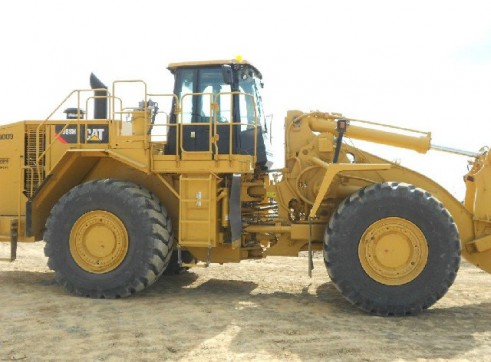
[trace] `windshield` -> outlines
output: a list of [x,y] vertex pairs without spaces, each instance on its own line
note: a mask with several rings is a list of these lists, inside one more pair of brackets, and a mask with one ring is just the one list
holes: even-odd
[[255,74],[254,70],[249,67],[244,67],[239,70],[238,77],[239,82],[238,86],[240,94],[240,111],[242,128],[247,127],[246,125],[254,125],[257,117],[258,124],[264,127],[265,123],[264,115],[262,105],[262,100],[260,95],[261,81]]

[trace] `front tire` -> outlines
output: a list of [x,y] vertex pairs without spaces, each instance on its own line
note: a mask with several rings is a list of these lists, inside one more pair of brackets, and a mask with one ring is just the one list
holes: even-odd
[[55,271],[55,279],[68,290],[78,295],[96,298],[112,298],[125,297],[142,290],[156,281],[169,262],[173,238],[171,223],[166,211],[154,194],[130,182],[107,179],[90,181],[75,187],[62,197],[53,208],[46,224],[45,241],[45,254],[48,258],[48,266]]
[[324,251],[325,264],[331,279],[346,299],[363,310],[380,315],[404,315],[417,313],[431,306],[444,295],[454,280],[460,263],[460,242],[456,226],[451,216],[441,203],[427,192],[414,186],[400,183],[381,183],[360,190],[342,202],[332,217],[326,229]]

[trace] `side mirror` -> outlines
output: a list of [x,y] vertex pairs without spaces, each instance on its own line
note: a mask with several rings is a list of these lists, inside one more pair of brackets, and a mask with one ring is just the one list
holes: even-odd
[[233,76],[232,69],[230,65],[224,65],[222,66],[222,70],[223,80],[225,84],[227,84],[231,85],[233,82]]

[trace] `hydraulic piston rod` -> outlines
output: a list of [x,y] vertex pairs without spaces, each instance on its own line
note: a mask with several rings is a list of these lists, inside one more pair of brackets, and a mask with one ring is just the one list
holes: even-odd
[[472,157],[476,157],[480,155],[480,153],[476,152],[469,151],[457,149],[449,147],[432,144],[431,145],[431,149],[443,152],[445,152],[459,155]]

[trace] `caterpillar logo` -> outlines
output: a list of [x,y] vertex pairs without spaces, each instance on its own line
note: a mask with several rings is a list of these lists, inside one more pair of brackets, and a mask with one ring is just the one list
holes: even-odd
[[108,125],[89,125],[86,130],[85,125],[80,125],[80,130],[81,134],[80,141],[78,138],[76,125],[72,125],[65,128],[63,125],[56,125],[55,128],[55,136],[61,143],[65,144],[78,143],[109,143]]
[[12,140],[14,139],[14,135],[11,133],[8,133],[4,134],[0,134],[0,141],[5,140]]
[[102,142],[102,141],[104,138],[104,134],[106,131],[107,130],[103,128],[93,129],[89,128],[87,131],[87,139],[88,141],[97,142]]

